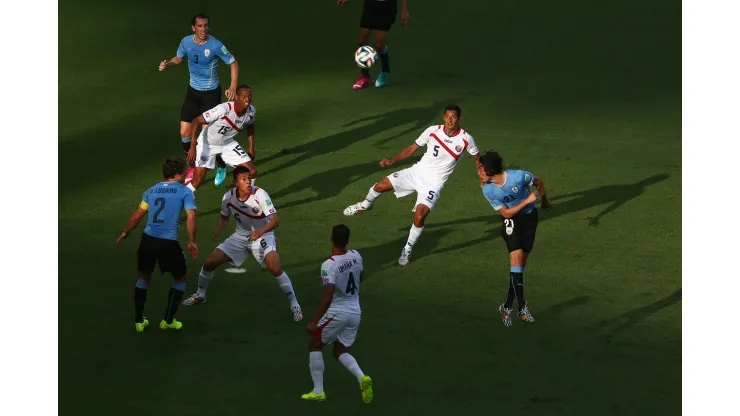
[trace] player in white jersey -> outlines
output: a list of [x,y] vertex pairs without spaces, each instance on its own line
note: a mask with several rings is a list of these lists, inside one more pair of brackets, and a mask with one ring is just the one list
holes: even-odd
[[428,146],[420,161],[411,167],[393,173],[371,187],[364,201],[351,205],[344,210],[344,216],[356,215],[371,209],[374,201],[383,193],[393,190],[398,199],[416,191],[417,197],[414,209],[414,221],[406,244],[402,250],[398,263],[402,265],[408,264],[413,246],[423,231],[425,219],[439,199],[443,187],[465,151],[476,159],[476,172],[479,159],[479,151],[473,138],[469,133],[459,127],[459,123],[462,118],[460,106],[454,104],[446,105],[443,118],[444,124],[429,127],[410,145],[393,158],[380,160],[380,166],[385,167],[410,157],[422,146]]
[[289,276],[283,271],[276,246],[276,241],[273,230],[279,226],[279,219],[277,211],[268,194],[264,190],[251,185],[249,171],[246,167],[237,166],[233,173],[233,177],[235,188],[225,193],[221,205],[221,216],[212,236],[214,243],[233,215],[237,222],[235,232],[213,250],[200,271],[198,281],[198,291],[183,302],[184,305],[193,305],[205,303],[207,287],[214,276],[215,269],[226,262],[238,267],[244,262],[250,252],[263,267],[267,267],[276,279],[278,285],[290,301],[290,306],[295,322],[304,318],[292,286]]
[[[244,166],[249,169],[252,180],[256,178],[257,170],[252,160],[255,158],[254,137],[255,107],[251,105],[252,93],[249,86],[242,84],[236,89],[236,99],[232,102],[222,103],[195,118],[192,123],[191,137],[195,137],[198,126],[205,125],[197,139],[191,141],[191,145],[187,160],[190,164],[195,162],[195,171],[192,180],[187,186],[194,191],[201,185],[205,177],[207,169],[214,169],[218,154],[230,166]],[[245,151],[235,139],[236,135],[244,129],[247,130],[249,150]]]
[[349,242],[350,230],[346,225],[341,224],[333,227],[331,236],[332,246],[332,256],[322,264],[320,278],[323,285],[323,298],[314,317],[307,327],[309,334],[309,366],[314,385],[314,389],[300,397],[305,400],[323,401],[327,399],[323,387],[323,376],[324,364],[322,351],[325,345],[334,343],[334,356],[356,377],[361,389],[363,401],[369,404],[373,398],[372,379],[363,373],[354,357],[348,353],[356,338],[361,316],[361,310],[359,300],[360,283],[363,279],[363,259],[357,251],[345,249]]

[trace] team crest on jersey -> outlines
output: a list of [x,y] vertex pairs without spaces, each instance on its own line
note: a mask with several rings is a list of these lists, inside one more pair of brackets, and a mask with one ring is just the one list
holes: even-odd
[[211,52],[210,51],[209,49],[205,49],[204,54],[207,57],[209,57]]
[[201,161],[206,162],[208,160],[208,156],[207,155],[204,155],[201,157]]
[[399,176],[398,173],[394,173],[393,176],[395,178],[397,178]]
[[462,146],[459,145],[455,147],[456,152],[462,152]]
[[518,188],[515,186],[511,188],[514,193],[518,193]]
[[253,207],[252,209],[253,213],[257,214],[259,212],[259,208],[257,207]]

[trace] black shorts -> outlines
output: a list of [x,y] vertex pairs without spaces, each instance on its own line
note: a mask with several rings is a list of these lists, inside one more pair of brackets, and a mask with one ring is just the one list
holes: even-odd
[[396,18],[397,10],[397,0],[375,1],[377,0],[365,0],[359,27],[367,29],[381,31],[389,31]]
[[502,234],[510,253],[517,250],[522,250],[526,253],[530,253],[533,248],[538,221],[538,214],[536,209],[528,214],[519,214],[510,219],[502,218]]
[[181,110],[181,121],[190,123],[199,115],[221,104],[221,95],[222,91],[220,86],[216,89],[204,91],[199,91],[189,86]]
[[157,262],[162,273],[171,273],[173,277],[178,278],[186,275],[187,271],[186,259],[183,251],[178,241],[154,237],[142,232],[141,241],[137,253],[138,271],[143,274],[151,275]]

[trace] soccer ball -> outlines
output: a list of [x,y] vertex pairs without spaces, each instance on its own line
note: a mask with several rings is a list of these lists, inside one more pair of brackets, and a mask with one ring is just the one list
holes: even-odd
[[373,47],[367,46],[361,46],[355,53],[355,61],[358,66],[363,69],[367,69],[371,67],[377,59],[377,53]]

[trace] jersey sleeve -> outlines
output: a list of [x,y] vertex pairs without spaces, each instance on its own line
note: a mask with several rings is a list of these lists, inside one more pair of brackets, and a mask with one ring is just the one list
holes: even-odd
[[194,210],[198,209],[196,207],[195,200],[193,192],[189,188],[185,187],[185,194],[183,200],[183,209],[186,211],[190,210]]
[[184,44],[184,38],[180,43],[177,50],[176,55],[178,58],[182,59],[186,57],[187,55],[187,51]]
[[491,187],[487,186],[484,186],[483,191],[484,196],[485,196],[489,203],[493,208],[493,209],[497,211],[504,207],[504,203],[498,197]]
[[222,43],[221,43],[219,48],[216,51],[217,56],[224,62],[228,65],[230,65],[235,61],[235,57],[227,50],[226,46]]
[[231,210],[228,205],[232,191],[227,191],[224,195],[221,202],[221,216],[228,217],[231,215]]
[[254,106],[250,105],[250,107],[248,111],[249,117],[250,115],[249,120],[247,120],[245,124],[247,125],[251,125],[255,123],[256,115],[256,110]]
[[228,110],[228,106],[226,104],[222,103],[211,109],[201,114],[206,123],[210,124],[217,120],[221,117],[227,114]]
[[432,132],[437,126],[432,126],[428,128],[415,140],[415,144],[420,147],[426,146],[430,138],[430,135]]
[[479,154],[479,150],[472,135],[468,134],[469,143],[468,144],[467,149],[468,153],[472,156],[475,156]]
[[334,261],[330,259],[324,262],[321,267],[321,277],[323,285],[336,285],[336,279],[334,273],[333,267]]
[[522,171],[523,175],[523,180],[527,185],[528,186],[533,186],[534,184],[534,176],[531,172],[527,171]]
[[269,217],[278,213],[268,193],[262,189],[259,190],[262,195],[260,199],[261,208],[263,213],[264,213],[265,217]]
[[151,193],[151,189],[147,189],[143,194],[142,199],[139,205],[139,207],[143,209],[144,210],[148,210],[149,204],[149,197]]

